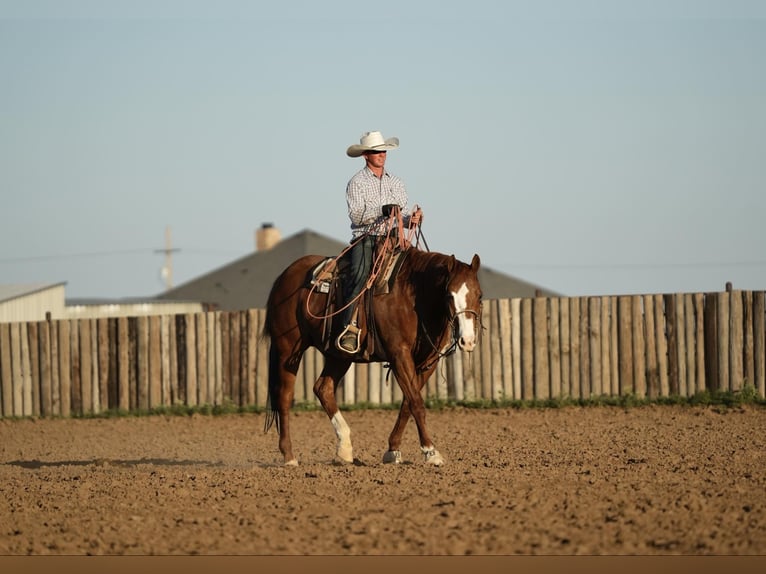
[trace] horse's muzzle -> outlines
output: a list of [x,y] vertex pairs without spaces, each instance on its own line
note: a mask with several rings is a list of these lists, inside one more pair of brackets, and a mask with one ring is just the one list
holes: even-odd
[[475,337],[468,338],[461,336],[458,340],[458,346],[462,351],[471,352],[475,349],[476,341]]

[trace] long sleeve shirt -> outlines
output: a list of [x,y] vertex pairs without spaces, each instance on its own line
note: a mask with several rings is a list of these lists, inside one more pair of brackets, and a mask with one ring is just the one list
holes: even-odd
[[378,234],[383,234],[385,230],[382,224],[386,219],[382,212],[382,206],[389,204],[395,204],[400,207],[403,217],[408,218],[408,198],[405,186],[401,179],[385,171],[382,178],[379,178],[366,166],[350,179],[347,185],[346,196],[349,217],[351,221],[352,239],[355,239],[367,233]]

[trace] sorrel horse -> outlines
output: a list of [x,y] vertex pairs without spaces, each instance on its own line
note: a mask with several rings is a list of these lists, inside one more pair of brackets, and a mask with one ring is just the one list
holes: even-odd
[[275,280],[267,304],[264,335],[270,338],[268,386],[269,406],[264,430],[268,431],[275,422],[279,435],[279,447],[286,465],[297,465],[290,436],[289,415],[293,401],[296,376],[302,356],[309,346],[315,346],[324,356],[324,366],[312,390],[330,419],[337,438],[336,455],[341,462],[354,463],[349,427],[339,410],[335,395],[338,384],[353,362],[388,362],[403,395],[402,403],[383,458],[384,463],[402,463],[400,447],[406,424],[412,415],[417,426],[421,449],[426,463],[439,466],[445,461],[436,449],[426,427],[426,416],[422,388],[435,369],[441,357],[459,348],[468,352],[474,350],[479,333],[481,317],[481,291],[477,274],[480,264],[480,256],[474,255],[470,264],[459,261],[455,257],[407,246],[401,254],[402,261],[388,293],[374,295],[371,304],[376,339],[379,343],[375,355],[367,358],[348,355],[327,344],[321,316],[326,307],[328,295],[312,290],[309,279],[313,269],[325,258],[317,255],[307,255],[295,261]]

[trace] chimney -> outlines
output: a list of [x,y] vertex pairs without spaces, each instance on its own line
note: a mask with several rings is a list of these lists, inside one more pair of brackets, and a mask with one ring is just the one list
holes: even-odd
[[278,229],[274,227],[272,223],[263,223],[260,228],[256,230],[255,237],[256,251],[264,251],[270,249],[281,240],[281,235]]

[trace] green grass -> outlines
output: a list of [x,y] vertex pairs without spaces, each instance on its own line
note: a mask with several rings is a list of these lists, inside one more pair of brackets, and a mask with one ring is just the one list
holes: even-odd
[[677,405],[733,407],[745,405],[766,406],[766,400],[759,397],[754,387],[747,385],[740,391],[702,391],[690,397],[676,395],[665,397],[639,397],[634,394],[629,394],[621,396],[609,396],[605,395],[581,398],[562,397],[558,398],[525,400],[507,399],[464,401],[437,400],[431,399],[426,400],[427,408],[434,410],[457,407],[481,409],[493,408],[511,408],[515,409],[536,408],[563,408],[576,406],[581,407],[620,407],[625,408],[652,405]]
[[[705,406],[720,408],[733,408],[749,405],[760,407],[766,407],[766,399],[759,397],[755,388],[751,385],[745,385],[740,391],[702,391],[690,397],[674,396],[649,398],[636,396],[632,394],[617,397],[604,395],[586,398],[561,397],[553,399],[532,399],[528,400],[506,399],[453,400],[429,398],[425,400],[426,407],[433,412],[455,408],[480,409],[518,409],[584,407],[613,407],[630,408],[651,405],[672,405]],[[114,409],[95,414],[73,414],[68,418],[81,419],[156,416],[190,416],[194,415],[217,416],[252,413],[266,413],[266,407],[252,405],[243,407],[228,402],[222,405],[208,405],[190,406],[179,404],[154,408],[128,411]],[[342,411],[377,410],[399,410],[399,404],[373,404],[366,401],[355,404],[341,405]],[[293,405],[292,412],[308,412],[321,411],[321,406],[315,401],[303,401]],[[32,417],[6,417],[5,420],[19,420]]]

